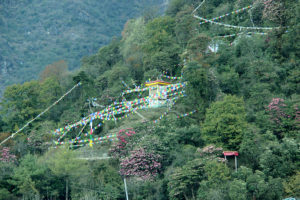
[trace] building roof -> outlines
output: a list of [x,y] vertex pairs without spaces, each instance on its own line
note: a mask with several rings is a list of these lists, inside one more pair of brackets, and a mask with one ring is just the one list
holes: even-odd
[[238,156],[238,152],[236,151],[223,151],[224,156]]
[[163,81],[164,80],[156,80],[154,81],[150,81],[145,83],[145,85],[146,87],[158,85],[170,85],[171,83]]

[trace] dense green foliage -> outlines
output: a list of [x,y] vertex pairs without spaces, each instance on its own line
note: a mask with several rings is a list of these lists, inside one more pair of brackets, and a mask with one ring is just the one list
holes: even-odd
[[203,136],[205,140],[211,143],[230,149],[235,150],[239,150],[239,145],[242,140],[242,136],[244,135],[243,131],[248,127],[246,126],[245,113],[243,102],[242,100],[236,97],[232,96],[225,96],[223,101],[219,101],[212,103],[210,108],[207,109],[205,121],[202,125],[202,130]]
[[[169,199],[242,200],[246,199],[267,200],[282,199],[286,197],[300,197],[300,95],[299,87],[300,61],[299,54],[300,6],[297,0],[267,0],[255,0],[252,9],[225,17],[222,22],[235,25],[248,26],[278,27],[265,35],[245,34],[224,38],[215,36],[237,33],[241,31],[207,23],[200,25],[191,13],[200,2],[192,0],[171,0],[164,16],[155,16],[152,11],[142,17],[127,21],[120,39],[113,39],[107,46],[101,47],[97,53],[83,58],[80,69],[75,72],[68,72],[65,62],[57,60],[41,73],[39,81],[32,81],[7,87],[3,95],[0,110],[0,141],[18,129],[48,106],[76,83],[81,82],[81,86],[75,90],[46,114],[31,124],[6,144],[11,149],[0,149],[0,199],[125,199],[123,178],[126,177],[130,200],[149,199],[164,200]],[[53,148],[51,130],[79,120],[91,112],[101,107],[90,107],[86,99],[97,98],[98,105],[107,105],[114,101],[121,101],[120,92],[126,88],[122,81],[132,88],[145,83],[147,79],[158,79],[163,71],[173,76],[183,75],[183,80],[188,82],[185,98],[178,100],[170,112],[157,123],[153,123],[167,108],[148,109],[139,112],[151,122],[144,122],[137,114],[116,122],[107,122],[93,133],[99,137],[132,127],[135,132],[123,141],[116,141],[100,144],[93,147],[71,148],[64,146]],[[254,1],[211,0],[204,3],[194,14],[212,18],[249,5]],[[228,157],[225,161],[222,151],[238,150],[238,170],[235,171],[234,157]],[[192,115],[181,117],[177,116],[192,110],[198,110]],[[66,139],[74,138],[79,132],[74,131],[66,135]],[[94,160],[90,159],[89,154],[93,157],[110,158]],[[136,94],[129,94],[127,98],[136,99]],[[6,158],[14,155],[16,159]],[[211,50],[214,44],[217,49]],[[84,131],[90,130],[85,126]]]

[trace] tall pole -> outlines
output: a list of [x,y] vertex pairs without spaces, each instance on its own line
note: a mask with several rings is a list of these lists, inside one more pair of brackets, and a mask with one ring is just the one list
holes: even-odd
[[127,186],[126,182],[126,178],[124,176],[124,184],[126,196],[126,200],[129,200],[128,195]]
[[235,170],[237,173],[237,156],[235,156]]
[[92,137],[93,132],[92,119],[90,122],[90,137],[89,146],[92,147],[93,147],[93,135]]
[[113,115],[115,125],[117,126],[117,123],[114,113],[112,113]]

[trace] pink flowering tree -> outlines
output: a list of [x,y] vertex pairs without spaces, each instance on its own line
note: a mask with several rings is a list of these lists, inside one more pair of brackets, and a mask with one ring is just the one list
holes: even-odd
[[10,153],[10,148],[6,147],[4,147],[4,148],[0,150],[1,158],[0,156],[0,161],[8,163],[15,162],[16,160],[16,156]]
[[282,118],[291,117],[285,113],[286,104],[285,104],[283,99],[279,98],[273,98],[271,102],[269,104],[267,110],[269,113],[272,121],[273,121],[278,124],[280,124],[282,120]]
[[120,158],[126,156],[128,153],[126,146],[126,144],[124,143],[118,142],[114,144],[113,144],[111,148],[109,150],[109,155],[115,158]]
[[119,140],[119,143],[127,144],[126,138],[129,137],[130,137],[135,134],[135,131],[131,128],[127,128],[129,129],[123,129],[119,130],[118,136],[117,136]]
[[121,165],[120,173],[121,175],[126,176],[136,176],[141,178],[144,180],[150,180],[155,178],[158,174],[161,168],[161,164],[162,156],[158,154],[150,153],[146,152],[145,149],[141,148],[140,149],[132,151],[130,156],[125,158],[121,160],[120,167]]
[[264,8],[263,12],[263,16],[264,18],[274,22],[276,23],[280,23],[281,24],[283,20],[284,16],[284,12],[285,12],[284,6],[281,0],[263,0]]
[[131,146],[132,145],[128,145],[129,138],[135,134],[136,132],[131,128],[127,128],[129,129],[123,129],[119,130],[118,135],[117,137],[119,141],[117,143],[113,144],[109,151],[109,155],[113,157],[118,158],[125,157],[128,153],[129,146]]
[[300,126],[300,110],[298,104],[296,103],[292,100],[285,102],[285,100],[280,98],[273,98],[271,102],[269,104],[267,108],[267,112],[268,112],[270,116],[270,120],[272,121],[274,126],[273,129],[274,133],[282,138],[283,134],[288,135],[292,137],[296,136],[299,130]]

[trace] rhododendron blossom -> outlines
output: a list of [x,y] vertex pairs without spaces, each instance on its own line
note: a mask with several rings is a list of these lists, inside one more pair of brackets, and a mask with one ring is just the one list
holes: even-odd
[[267,110],[268,110],[271,116],[271,120],[277,122],[275,123],[280,123],[281,121],[280,119],[283,117],[291,117],[284,112],[284,107],[286,107],[286,104],[284,104],[284,100],[280,98],[273,98],[269,105],[268,106]]
[[127,128],[129,129],[123,129],[119,130],[118,136],[117,137],[121,143],[125,143],[126,144],[127,142],[125,138],[128,137],[132,136],[134,133],[135,135],[135,131],[132,130],[132,128]]
[[127,128],[129,129],[123,129],[119,130],[118,136],[117,137],[119,140],[119,142],[113,145],[108,153],[112,156],[116,158],[119,158],[124,156],[128,153],[127,152],[125,149],[128,142],[126,139],[128,137],[130,137],[135,134],[135,131],[131,128]]
[[145,152],[145,149],[141,148],[140,149],[133,151],[132,151],[130,156],[122,160],[120,166],[121,164],[120,174],[124,176],[136,176],[142,178],[143,180],[147,180],[152,179],[157,176],[161,167],[161,162],[160,162],[162,158],[161,156],[157,154],[149,153]]
[[280,20],[283,16],[283,6],[280,0],[263,0],[264,8],[263,13],[263,17],[270,20],[275,22],[279,22]]
[[15,162],[16,160],[16,156],[10,153],[10,148],[6,147],[5,147],[1,150],[0,151],[1,156],[0,161],[7,162]]

